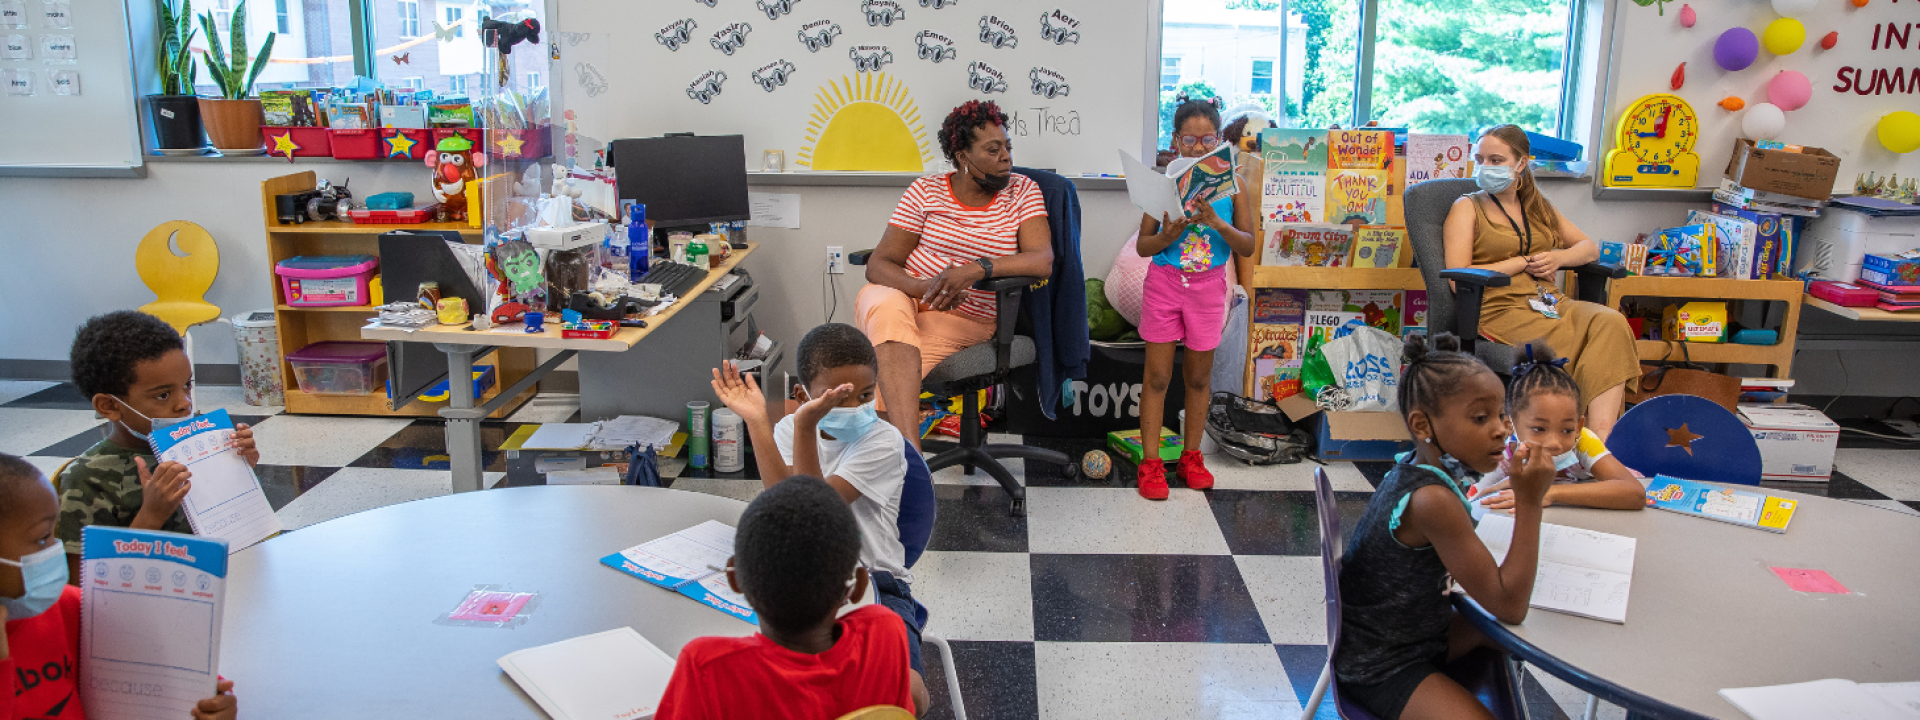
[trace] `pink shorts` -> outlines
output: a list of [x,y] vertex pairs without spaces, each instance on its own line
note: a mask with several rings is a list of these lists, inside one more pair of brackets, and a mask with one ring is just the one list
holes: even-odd
[[1153,343],[1166,343],[1183,341],[1187,349],[1201,352],[1215,350],[1220,343],[1224,326],[1226,286],[1225,265],[1194,273],[1186,273],[1169,266],[1152,264],[1144,281],[1141,319],[1139,331],[1143,340]]

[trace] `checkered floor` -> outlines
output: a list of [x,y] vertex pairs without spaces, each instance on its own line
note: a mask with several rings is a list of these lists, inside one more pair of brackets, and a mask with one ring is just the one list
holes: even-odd
[[[1165,503],[1141,500],[1132,489],[1130,467],[1103,481],[1071,481],[1036,463],[1013,471],[1030,488],[1027,517],[1009,517],[1007,496],[984,475],[966,477],[956,468],[937,473],[940,520],[928,551],[916,567],[915,595],[933,610],[928,630],[951,640],[970,716],[975,718],[1284,717],[1297,714],[1325,660],[1326,633],[1310,463],[1255,469],[1220,456],[1209,462],[1219,479],[1217,489],[1203,493],[1177,487]],[[293,416],[241,403],[237,387],[203,387],[196,393],[201,411],[222,408],[257,427],[263,487],[287,526],[296,529],[343,515],[451,491],[439,421]],[[0,451],[25,455],[48,473],[98,440],[103,424],[75,389],[62,383],[0,381]],[[1789,488],[1920,514],[1920,477],[1911,472],[1920,450],[1843,446],[1831,484]],[[577,397],[543,394],[504,422],[486,423],[484,446],[494,448],[520,424],[567,421],[578,414]],[[1356,521],[1386,464],[1329,465],[1342,515]],[[761,484],[749,477],[692,477],[674,460],[662,467],[677,488],[750,500]],[[1585,696],[1544,674],[1527,688],[1538,717],[1577,716]],[[935,717],[949,716],[942,673],[929,662]],[[1034,438],[1030,443],[1080,454],[1098,443]],[[504,458],[487,452],[488,485],[507,479]]]

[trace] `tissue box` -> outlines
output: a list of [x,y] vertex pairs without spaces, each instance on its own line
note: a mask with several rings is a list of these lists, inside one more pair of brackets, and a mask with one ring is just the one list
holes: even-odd
[[1663,316],[1663,338],[1669,341],[1679,341],[1717,343],[1724,342],[1728,327],[1727,316],[1727,304],[1723,302],[1690,302],[1683,305],[1668,305]]

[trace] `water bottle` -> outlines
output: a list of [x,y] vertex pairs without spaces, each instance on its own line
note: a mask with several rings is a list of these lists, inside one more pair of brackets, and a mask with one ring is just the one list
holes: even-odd
[[629,255],[630,251],[629,238],[625,228],[619,228],[610,234],[606,241],[608,252],[610,269],[618,276],[629,279]]
[[650,264],[650,233],[647,227],[645,205],[637,203],[631,206],[628,229],[628,272],[630,281],[638,281],[648,272]]

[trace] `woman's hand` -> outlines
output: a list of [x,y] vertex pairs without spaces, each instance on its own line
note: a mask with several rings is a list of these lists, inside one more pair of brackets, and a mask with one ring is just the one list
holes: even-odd
[[966,297],[966,292],[972,285],[985,277],[985,270],[977,264],[969,262],[950,266],[930,281],[927,289],[920,299],[922,303],[937,311],[945,311],[953,309]]
[[1565,266],[1565,261],[1559,251],[1544,251],[1527,257],[1526,268],[1526,273],[1542,280],[1553,280],[1555,274]]

